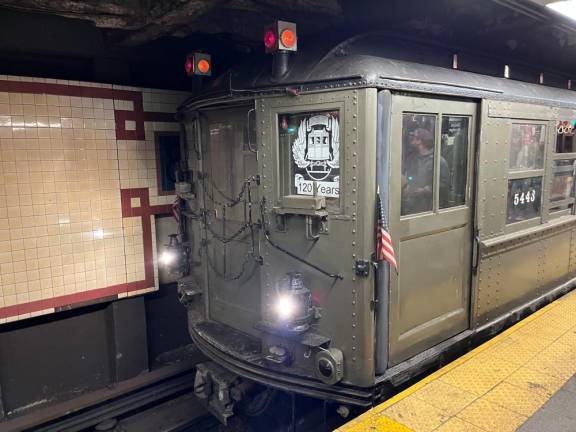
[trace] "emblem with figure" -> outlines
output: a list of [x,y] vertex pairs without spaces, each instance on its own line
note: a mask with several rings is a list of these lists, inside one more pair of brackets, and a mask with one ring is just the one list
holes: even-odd
[[319,114],[303,119],[300,123],[297,136],[292,145],[292,152],[294,164],[296,165],[294,183],[297,194],[312,195],[316,186],[318,196],[339,197],[339,126],[338,119],[330,114]]

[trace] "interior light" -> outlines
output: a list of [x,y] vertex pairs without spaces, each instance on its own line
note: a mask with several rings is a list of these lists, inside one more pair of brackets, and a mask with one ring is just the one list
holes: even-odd
[[546,6],[572,19],[576,20],[576,0],[564,0],[562,1],[558,1],[546,4]]
[[275,46],[276,40],[276,36],[273,30],[271,29],[267,29],[264,34],[264,44],[266,49],[270,50],[274,48]]
[[282,43],[284,47],[289,48],[295,47],[294,46],[296,42],[296,36],[295,32],[291,29],[284,29],[281,34],[280,37]]

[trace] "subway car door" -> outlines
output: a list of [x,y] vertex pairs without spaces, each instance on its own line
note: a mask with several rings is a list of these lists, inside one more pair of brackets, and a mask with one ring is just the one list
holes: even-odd
[[469,312],[473,231],[473,186],[475,119],[477,107],[476,103],[395,95],[392,100],[390,152],[390,230],[395,244],[398,272],[391,272],[390,283],[389,366],[393,366],[466,330],[469,325]]

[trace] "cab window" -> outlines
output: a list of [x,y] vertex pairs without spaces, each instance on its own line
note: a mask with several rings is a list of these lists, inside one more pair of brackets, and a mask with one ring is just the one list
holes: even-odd
[[326,197],[327,207],[336,209],[339,205],[340,189],[340,150],[342,145],[340,119],[339,110],[334,111],[322,111],[299,113],[288,113],[278,114],[278,128],[281,162],[280,166],[283,183],[283,195],[314,195]]

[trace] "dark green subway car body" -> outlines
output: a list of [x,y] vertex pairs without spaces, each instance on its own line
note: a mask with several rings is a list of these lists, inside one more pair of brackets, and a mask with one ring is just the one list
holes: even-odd
[[[191,100],[180,109],[187,166],[180,187],[183,240],[189,252],[188,269],[179,286],[189,308],[189,328],[193,341],[213,361],[198,368],[197,393],[226,415],[226,404],[221,404],[214,389],[228,391],[242,380],[348,404],[367,406],[398,384],[446,360],[572,288],[576,274],[576,218],[573,214],[575,145],[572,131],[576,113],[576,97],[572,91],[386,57],[391,42],[376,35],[355,38],[327,51],[305,51],[294,55],[285,74],[274,79],[269,65],[224,75],[210,93]],[[381,223],[393,239],[397,270],[386,261],[375,262],[377,224]],[[432,62],[452,64],[452,53],[439,53]]]

